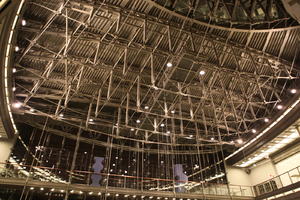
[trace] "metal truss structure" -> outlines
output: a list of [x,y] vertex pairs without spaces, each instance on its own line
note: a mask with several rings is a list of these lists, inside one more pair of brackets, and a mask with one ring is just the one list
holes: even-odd
[[69,1],[41,1],[36,0],[27,2],[27,7],[24,17],[28,25],[19,27],[18,46],[22,49],[16,53],[15,66],[16,97],[24,106],[25,118],[48,117],[75,126],[121,140],[173,146],[198,145],[205,144],[209,149],[211,145],[232,144],[232,140],[249,136],[253,127],[272,115],[275,105],[288,96],[287,90],[299,73],[299,68],[295,63],[295,56],[298,51],[298,39],[299,31],[298,26],[278,29],[253,30],[237,29],[220,29],[194,23],[189,16],[179,17],[163,10],[151,1],[98,1],[92,2],[75,0]]

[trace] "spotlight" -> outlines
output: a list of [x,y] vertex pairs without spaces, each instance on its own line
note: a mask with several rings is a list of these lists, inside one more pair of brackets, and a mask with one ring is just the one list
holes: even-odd
[[293,94],[297,93],[297,90],[295,89],[291,89],[290,93],[291,92]]
[[79,191],[79,194],[83,194],[83,192],[81,191]]
[[29,111],[31,112],[33,112],[36,111],[32,108],[31,107]]
[[43,187],[39,189],[42,191],[45,189]]
[[202,70],[198,73],[202,76],[205,75],[206,72]]
[[168,134],[170,134],[170,131],[165,132]]
[[114,195],[117,197],[120,195],[118,194]]
[[127,194],[125,195],[123,196],[125,197],[129,197],[129,195]]
[[87,154],[87,152],[84,152],[84,154]]
[[269,122],[269,119],[268,118],[264,118],[264,122],[267,122],[265,123]]
[[175,110],[172,110],[171,113],[174,114],[175,114]]
[[282,108],[283,110],[283,106],[281,105],[277,105],[277,109],[281,110]]
[[87,193],[90,195],[91,195],[94,193],[92,192]]
[[148,108],[149,110],[149,106],[148,106],[143,107],[147,110]]
[[136,123],[140,123],[141,122],[138,118],[138,120],[136,120]]
[[214,139],[214,137],[211,137],[211,141],[215,140]]
[[59,191],[62,193],[65,191],[63,190]]
[[18,52],[20,49],[18,46],[15,46],[15,52]]
[[22,104],[20,102],[16,102],[15,104],[14,102],[12,106],[15,108],[21,108]]
[[257,132],[256,129],[252,129],[251,131],[252,133],[256,133]]
[[136,198],[136,195],[131,196],[134,198]]
[[238,139],[237,142],[238,144],[242,144],[243,142],[243,140],[242,139]]
[[74,190],[71,190],[70,193],[74,193]]
[[54,189],[53,187],[50,191],[52,192],[56,190]]
[[168,68],[172,67],[174,65],[170,62],[168,62],[167,65]]
[[34,187],[30,187],[30,190],[34,190]]
[[99,192],[98,194],[100,197],[101,193],[101,192]]
[[65,114],[61,113],[60,112],[59,117],[63,117],[64,115]]
[[89,122],[93,122],[94,120],[93,119],[89,119]]
[[134,128],[131,128],[130,131],[134,131]]
[[15,69],[17,68],[13,68],[12,71],[14,73],[16,73],[17,70]]
[[25,19],[21,19],[23,20],[21,22],[22,26],[26,26],[27,23]]
[[165,127],[165,124],[163,123],[159,126],[164,127]]
[[13,87],[12,90],[13,92],[16,91],[16,87]]

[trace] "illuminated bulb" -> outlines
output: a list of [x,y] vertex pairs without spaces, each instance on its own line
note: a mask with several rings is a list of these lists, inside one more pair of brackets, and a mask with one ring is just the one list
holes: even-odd
[[114,195],[117,197],[120,195],[118,194]]
[[133,198],[136,198],[136,195],[133,195]]
[[36,111],[32,108],[31,107],[29,111],[31,112],[33,112]]
[[94,192],[89,192],[89,195],[92,195],[93,193]]
[[136,123],[140,123],[141,122],[138,118],[138,120],[136,120]]
[[134,128],[131,128],[130,131],[134,131]]
[[164,127],[166,125],[163,123],[159,126]]
[[79,194],[83,194],[83,192],[81,191],[79,191]]
[[34,187],[30,187],[30,190],[34,190]]
[[25,19],[21,19],[23,20],[21,22],[22,26],[26,26],[27,23]]
[[124,173],[127,174],[127,173],[126,169]]
[[17,53],[20,49],[18,46],[15,46],[15,50]]
[[124,196],[124,197],[128,197],[130,195],[127,194],[125,195]]
[[70,193],[74,193],[74,190],[71,190]]
[[17,68],[13,68],[12,71],[14,73],[16,73],[17,70],[15,69]]
[[101,193],[101,192],[99,192],[98,194],[100,197]]
[[152,199],[153,197],[154,196],[150,196],[149,199]]
[[265,123],[269,122],[269,119],[268,118],[264,118],[264,122],[267,122]]
[[87,154],[87,152],[84,152],[84,154]]
[[291,92],[293,94],[297,93],[297,90],[296,89],[292,89]]
[[145,196],[141,196],[142,200]]
[[256,129],[252,129],[251,131],[252,133],[256,133],[257,132]]
[[172,110],[171,113],[174,114],[175,112],[175,110]]
[[105,194],[108,196],[110,196],[110,193]]
[[89,122],[93,122],[94,120],[93,119],[89,119]]
[[147,110],[148,108],[149,110],[149,106],[148,106],[143,107]]
[[277,105],[277,109],[281,110],[282,108],[283,110],[283,106],[281,105]]
[[63,191],[65,190],[61,190],[61,193],[65,192]]
[[212,137],[211,139],[213,142],[214,138],[214,137]]
[[14,87],[12,88],[13,92],[16,91],[16,87]]
[[174,65],[170,62],[168,62],[167,64],[167,68],[168,66],[169,68],[173,66]]
[[49,191],[53,192],[55,189],[53,188]]
[[170,134],[170,131],[167,131],[167,134]]
[[202,70],[198,73],[202,76],[205,75],[205,71]]
[[23,105],[19,102],[15,102],[17,103],[13,103],[13,107],[15,108],[19,108]]
[[63,117],[64,115],[65,114],[61,113],[60,112],[59,117]]

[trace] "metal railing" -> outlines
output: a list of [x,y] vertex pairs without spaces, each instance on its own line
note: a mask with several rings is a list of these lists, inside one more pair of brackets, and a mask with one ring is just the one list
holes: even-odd
[[[268,193],[279,189],[290,185],[296,183],[300,181],[300,166],[297,167],[292,169],[282,174],[263,182],[254,186],[253,187],[254,191],[256,196]],[[300,191],[300,188],[299,188],[289,192],[293,192]]]
[[[205,196],[215,196],[254,197],[254,193],[251,186],[244,186],[220,184],[205,182],[185,181],[185,182],[176,180],[168,179],[141,177],[126,175],[99,173],[97,173],[90,171],[83,171],[75,170],[72,172],[65,170],[46,167],[28,166],[16,163],[8,163],[0,165],[0,176],[3,178],[27,180],[25,183],[32,181],[38,181],[56,183],[67,185],[73,184],[74,185],[84,185],[86,190],[97,187],[106,188],[114,188],[138,190],[142,193],[144,192],[163,193],[170,194],[174,196],[182,195]],[[97,184],[93,184],[93,176],[101,176]]]

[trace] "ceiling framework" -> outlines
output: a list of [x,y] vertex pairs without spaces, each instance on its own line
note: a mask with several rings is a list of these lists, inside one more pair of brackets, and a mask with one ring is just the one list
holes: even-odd
[[242,28],[247,28],[251,27],[256,29],[277,28],[288,27],[297,24],[286,12],[284,7],[281,1],[265,0],[207,0],[203,1],[199,0],[149,0],[154,4],[158,4],[157,6],[162,8],[167,9],[179,15],[187,16],[195,20],[198,20],[202,22],[211,22],[216,25],[229,27]]
[[[173,12],[160,9],[162,2],[142,1],[96,1],[92,3],[78,0],[47,2],[35,0],[28,2],[24,17],[28,25],[19,27],[18,46],[21,50],[15,53],[15,66],[17,71],[14,75],[16,88],[15,95],[17,100],[23,103],[24,117],[28,119],[30,115],[46,117],[101,134],[124,140],[169,145],[168,138],[172,138],[172,145],[190,143],[196,145],[200,141],[209,144],[235,144],[231,142],[238,138],[246,139],[251,133],[252,128],[262,123],[265,118],[270,118],[276,105],[289,95],[288,88],[299,75],[299,68],[296,64],[295,59],[297,52],[299,30],[297,27],[263,30],[239,30],[222,28],[218,29],[208,24],[195,23],[189,19],[194,10],[191,6],[186,17],[179,17]],[[221,1],[218,7],[222,5],[228,8],[230,3]],[[174,1],[172,7],[176,7],[182,1]],[[262,1],[258,1],[258,8],[266,4]],[[246,4],[241,1],[235,1],[239,4]],[[218,9],[217,5],[210,10]],[[271,19],[276,16],[265,16]]]

